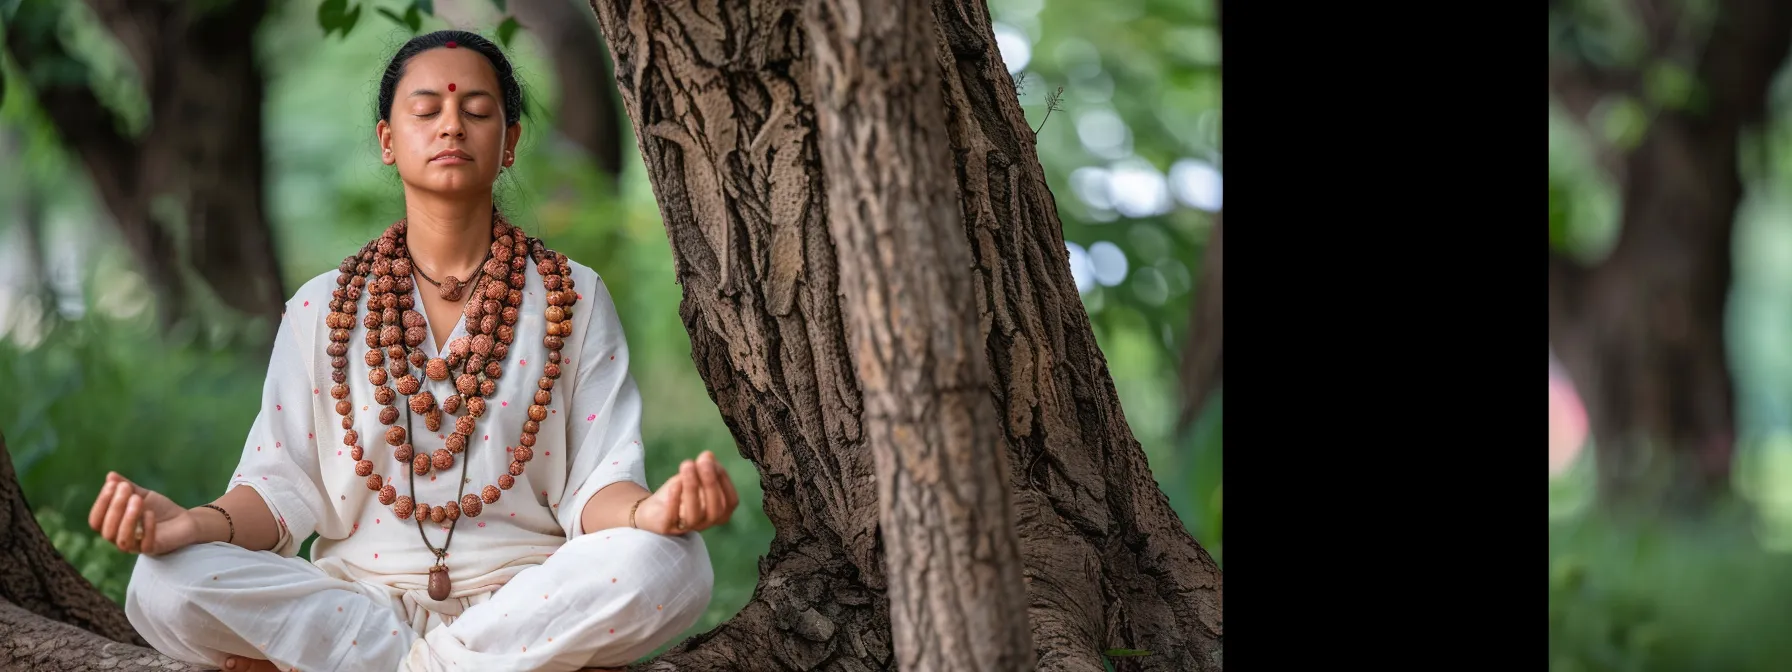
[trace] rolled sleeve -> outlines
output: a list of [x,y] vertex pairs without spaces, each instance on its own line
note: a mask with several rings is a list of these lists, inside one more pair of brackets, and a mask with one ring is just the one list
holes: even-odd
[[226,490],[246,485],[259,493],[280,525],[281,534],[274,551],[286,557],[296,556],[302,543],[313,534],[321,516],[323,499],[315,429],[327,416],[328,406],[323,403],[325,393],[312,365],[313,359],[304,344],[309,342],[304,314],[294,315],[291,302],[277,332],[263,389],[261,407],[245,441],[242,455]]
[[570,450],[566,491],[570,493],[561,504],[560,509],[574,514],[561,516],[560,522],[569,540],[582,535],[581,514],[588,500],[606,486],[626,480],[648,489],[641,436],[642,397],[629,370],[629,349],[613,300],[601,278],[587,268],[575,265],[576,281],[582,295],[576,306],[585,309],[583,323],[575,326],[582,335],[570,413],[566,413],[567,441]]

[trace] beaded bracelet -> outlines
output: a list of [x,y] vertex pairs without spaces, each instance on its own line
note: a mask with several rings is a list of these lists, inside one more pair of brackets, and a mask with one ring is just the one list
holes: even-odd
[[636,523],[636,512],[640,504],[652,496],[650,495],[636,501],[631,507],[629,519],[631,528],[639,529]]
[[234,523],[229,513],[222,508],[213,504],[204,504],[202,508],[209,508],[217,511],[224,516],[229,526],[229,538],[226,543],[233,543],[234,539]]

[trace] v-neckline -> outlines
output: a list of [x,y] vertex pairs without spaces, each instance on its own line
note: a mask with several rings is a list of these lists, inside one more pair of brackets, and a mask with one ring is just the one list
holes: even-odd
[[[421,295],[420,283],[413,282],[412,292],[413,304],[421,309],[420,313],[423,315],[428,334],[424,342],[427,349],[425,354],[431,359],[440,358],[440,353],[446,344],[458,336],[466,335],[466,312],[463,304],[462,310],[458,311],[459,317],[450,333],[442,343],[437,343],[434,329],[429,327],[428,308]],[[467,300],[473,300],[470,295]],[[470,287],[467,291],[472,292]]]

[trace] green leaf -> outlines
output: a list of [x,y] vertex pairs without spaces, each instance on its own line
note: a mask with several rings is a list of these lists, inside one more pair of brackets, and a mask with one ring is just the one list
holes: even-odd
[[401,26],[408,26],[407,21],[398,14],[387,8],[376,8],[376,12],[396,23]]
[[1643,104],[1633,98],[1626,96],[1617,96],[1602,103],[1599,112],[1599,127],[1602,134],[1607,141],[1624,150],[1634,149],[1642,142],[1650,124],[1650,114]]
[[352,11],[347,14],[342,24],[341,33],[344,37],[351,31],[357,22],[360,15],[362,7],[358,5]]
[[1151,652],[1144,650],[1138,650],[1123,648],[1113,648],[1105,651],[1104,655],[1111,657],[1142,656],[1150,655]]
[[498,36],[502,45],[507,49],[509,48],[511,39],[519,26],[515,17],[509,17],[498,27]]
[[423,13],[433,16],[433,0],[414,0],[413,7],[417,8]]
[[406,12],[404,16],[405,21],[413,35],[417,34],[420,30],[421,26],[421,17],[418,7],[413,4]]
[[323,29],[326,38],[333,32],[338,30],[347,5],[347,0],[325,0],[318,5],[317,18],[319,26]]
[[507,4],[505,0],[492,0],[493,3],[497,8],[500,12],[507,12]]
[[1702,91],[1696,75],[1685,67],[1675,63],[1665,61],[1657,63],[1646,73],[1645,80],[1649,99],[1660,106],[1674,110],[1690,110],[1700,106],[1702,102]]

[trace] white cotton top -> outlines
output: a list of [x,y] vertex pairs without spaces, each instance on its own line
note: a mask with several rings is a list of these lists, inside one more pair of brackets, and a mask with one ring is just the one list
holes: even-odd
[[[434,557],[420,538],[416,516],[402,521],[357,474],[332,396],[329,329],[325,322],[338,271],[333,269],[310,280],[288,301],[273,348],[260,410],[228,488],[245,485],[259,492],[283,527],[275,552],[290,558],[314,531],[320,536],[311,548],[311,561],[333,574],[385,585],[423,597]],[[453,600],[496,590],[518,572],[541,563],[565,542],[580,535],[580,513],[590,497],[605,486],[628,479],[647,489],[640,432],[641,397],[628,368],[628,350],[611,295],[592,268],[571,263],[578,299],[572,310],[573,331],[562,349],[562,374],[554,385],[548,418],[540,423],[533,459],[513,487],[476,517],[461,516],[447,552]],[[460,461],[466,461],[464,493],[477,495],[507,471],[548,355],[543,341],[547,292],[531,258],[515,336],[495,392],[452,469],[412,479],[409,465],[395,460],[368,376],[364,320],[369,293],[363,292],[349,343],[347,378],[357,432],[376,473],[417,502],[440,505],[459,500]],[[429,433],[422,414],[412,414],[404,394],[394,401],[400,428],[411,417],[411,444],[424,455],[443,447],[459,416],[444,414],[440,431]],[[436,382],[412,369],[438,402],[454,394],[453,377]],[[442,547],[450,523],[422,525],[433,546]],[[419,347],[433,359],[439,352],[432,333]],[[446,341],[468,334],[464,316]],[[421,287],[413,287],[413,300],[421,313]]]

